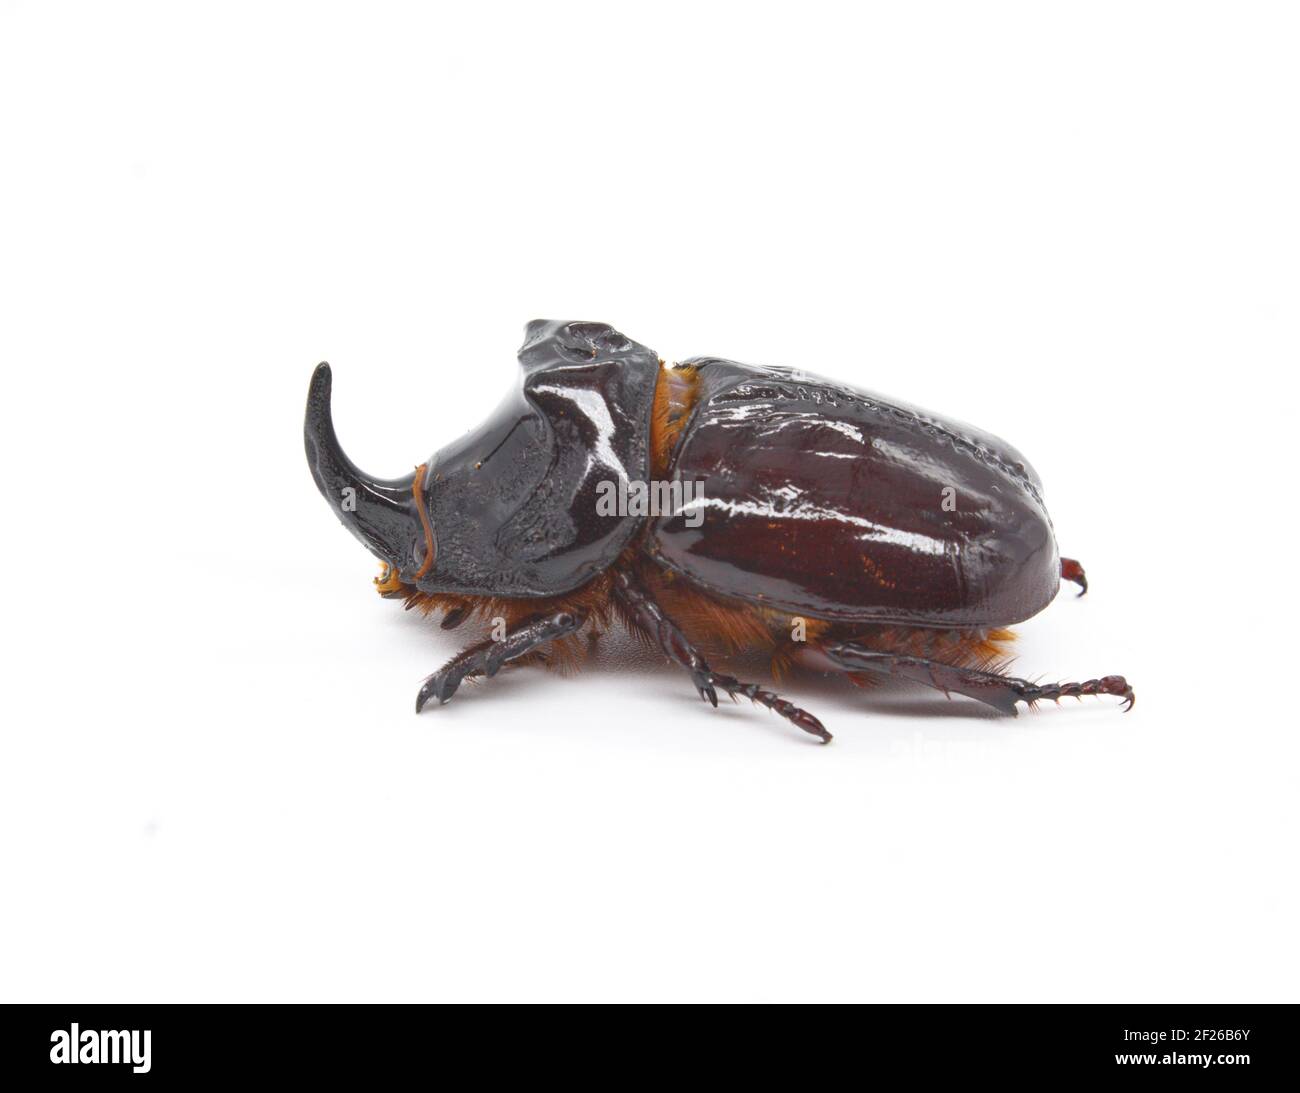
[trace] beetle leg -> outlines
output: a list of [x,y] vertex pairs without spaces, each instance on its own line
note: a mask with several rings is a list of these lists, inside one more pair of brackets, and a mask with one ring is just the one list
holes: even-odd
[[1023,701],[1032,706],[1040,700],[1089,695],[1113,695],[1124,699],[1123,707],[1127,712],[1135,703],[1134,692],[1123,676],[1113,675],[1080,683],[1061,683],[1050,685],[1038,685],[1022,679],[991,672],[953,666],[922,658],[875,651],[851,642],[827,642],[821,646],[822,651],[839,667],[848,671],[867,670],[914,680],[945,692],[955,691],[1015,716],[1017,703]]
[[660,649],[671,661],[690,671],[695,686],[702,699],[717,707],[717,690],[722,690],[733,698],[742,695],[780,715],[802,730],[828,743],[832,737],[819,720],[776,694],[712,670],[703,657],[674,622],[666,615],[644,587],[625,571],[615,572],[614,593],[638,625],[654,638]]
[[430,699],[435,697],[444,705],[454,694],[464,678],[475,676],[492,677],[508,662],[535,652],[542,646],[576,631],[586,622],[586,613],[574,610],[532,617],[499,641],[487,640],[471,646],[455,656],[437,672],[429,676],[424,682],[417,697],[416,712],[420,712]]
[[1077,596],[1083,596],[1088,591],[1088,581],[1083,567],[1077,560],[1068,558],[1061,558],[1061,579],[1076,582],[1082,588]]
[[445,615],[440,624],[441,628],[447,630],[455,629],[464,621],[468,614],[468,609],[465,607],[455,607],[448,611]]

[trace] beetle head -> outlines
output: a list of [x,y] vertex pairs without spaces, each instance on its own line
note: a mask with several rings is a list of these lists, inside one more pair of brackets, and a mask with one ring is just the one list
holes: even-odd
[[344,454],[334,430],[330,403],[332,379],[328,363],[317,366],[310,384],[304,431],[306,454],[315,483],[342,523],[403,582],[412,583],[432,566],[437,549],[428,507],[427,464],[402,478],[378,479],[365,474]]

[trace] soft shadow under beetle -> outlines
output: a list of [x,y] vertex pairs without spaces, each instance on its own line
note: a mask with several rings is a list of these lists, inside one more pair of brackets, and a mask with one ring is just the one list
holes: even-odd
[[[378,590],[456,627],[467,619],[498,620],[493,638],[472,645],[423,682],[415,707],[449,700],[465,677],[494,676],[504,665],[537,662],[566,666],[582,659],[590,639],[616,619],[690,673],[699,695],[716,707],[718,691],[750,697],[825,742],[831,736],[815,717],[769,691],[715,670],[707,660],[755,650],[771,655],[774,674],[796,663],[866,683],[875,675],[897,675],[1013,713],[1018,702],[1098,694],[1119,696],[1131,708],[1135,694],[1121,675],[1044,686],[1003,674],[1007,627],[1035,615],[1053,599],[1063,578],[1088,588],[1081,565],[1059,556],[1037,475],[1018,452],[994,436],[904,404],[788,368],[751,366],[706,356],[667,368],[655,353],[602,323],[535,321],[527,325],[518,386],[490,419],[400,479],[372,479],[343,455],[330,418],[330,367],[321,363],[311,379],[305,426],[306,451],[316,484],[339,518],[384,564]],[[613,495],[673,498],[669,506],[608,505]]]

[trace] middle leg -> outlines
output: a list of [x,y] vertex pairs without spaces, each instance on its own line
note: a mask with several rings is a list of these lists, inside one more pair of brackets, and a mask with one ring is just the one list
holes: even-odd
[[773,693],[713,670],[676,624],[662,610],[646,588],[628,572],[621,570],[615,574],[613,589],[615,596],[638,626],[652,637],[660,649],[671,661],[690,671],[696,688],[701,697],[716,707],[718,688],[732,696],[742,695],[782,716],[802,730],[827,743],[833,738],[817,718]]

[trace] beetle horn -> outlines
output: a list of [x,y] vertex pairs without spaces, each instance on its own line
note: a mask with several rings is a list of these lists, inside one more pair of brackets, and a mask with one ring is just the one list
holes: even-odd
[[314,371],[309,388],[304,431],[306,454],[316,485],[344,525],[381,560],[399,568],[414,536],[420,532],[420,522],[413,505],[414,472],[398,479],[375,479],[362,472],[344,453],[337,439],[331,415],[332,374],[328,363],[320,363]]

